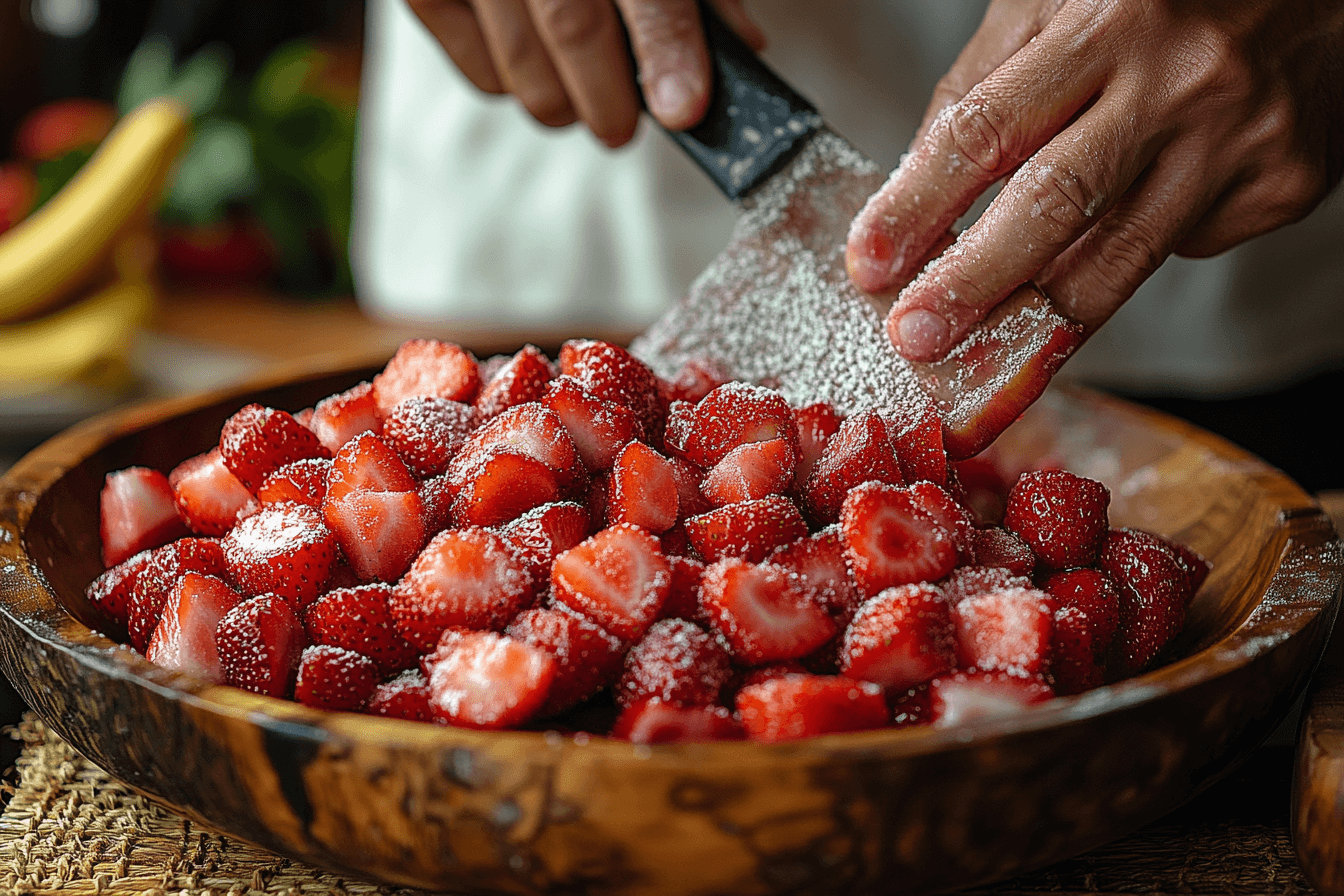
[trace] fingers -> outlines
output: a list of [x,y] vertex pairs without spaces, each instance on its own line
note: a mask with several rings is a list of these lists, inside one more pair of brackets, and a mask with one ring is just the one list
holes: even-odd
[[524,0],[494,0],[494,2],[475,4],[475,12],[495,67],[506,91],[515,95],[531,115],[544,125],[559,127],[576,121],[576,113],[559,75],[533,22]]
[[1331,182],[1325,169],[1304,164],[1280,163],[1251,177],[1244,178],[1229,188],[1185,236],[1175,249],[1176,253],[1188,257],[1208,257],[1221,253],[1244,241],[1299,220],[1313,208],[1328,194]]
[[694,0],[616,0],[629,32],[630,43],[639,66],[639,79],[649,112],[668,129],[681,130],[692,126],[702,118],[708,105],[711,83],[710,64],[703,34],[703,27]]
[[475,14],[464,0],[408,0],[408,5],[435,38],[444,48],[457,67],[478,89],[491,94],[503,93],[505,88],[494,66],[486,41]]
[[742,0],[714,0],[713,5],[722,19],[753,50],[760,53],[765,47],[767,42],[765,34],[747,11]]

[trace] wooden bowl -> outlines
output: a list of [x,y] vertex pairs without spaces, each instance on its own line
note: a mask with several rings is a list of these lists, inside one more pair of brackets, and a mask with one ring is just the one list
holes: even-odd
[[44,720],[90,759],[166,806],[209,827],[327,869],[389,883],[477,892],[655,893],[914,892],[975,885],[1055,862],[1133,830],[1182,803],[1244,758],[1282,719],[1323,650],[1337,606],[1341,575],[1337,537],[1317,505],[1287,478],[1245,452],[1178,421],[1088,392],[1054,390],[1000,444],[1006,455],[1047,457],[1106,482],[1114,493],[1113,519],[1183,540],[1215,563],[1168,665],[1137,678],[1005,718],[955,728],[866,732],[768,746],[746,742],[654,747],[551,733],[488,733],[308,709],[167,673],[86,627],[97,617],[81,593],[99,571],[98,494],[105,472],[136,463],[165,468],[212,445],[226,416],[248,400],[296,410],[368,376],[370,369],[317,372],[262,387],[134,408],[80,425],[26,456],[0,484],[0,644],[5,672]]

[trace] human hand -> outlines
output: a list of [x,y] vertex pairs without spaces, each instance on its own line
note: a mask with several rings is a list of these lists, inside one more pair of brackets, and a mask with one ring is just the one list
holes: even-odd
[[[581,119],[602,142],[615,148],[632,138],[641,107],[640,85],[651,114],[664,126],[675,131],[693,126],[706,112],[711,84],[710,64],[695,0],[407,0],[408,4],[468,79],[486,93],[513,93],[533,117],[547,126],[564,126]],[[754,50],[764,47],[764,36],[744,10],[742,0],[713,0],[716,11]],[[630,61],[631,47],[638,66],[638,83]]]
[[[900,294],[886,323],[893,345],[911,361],[937,361],[1017,286],[1031,279],[1089,333],[1106,321],[1169,254],[1206,257],[1304,216],[1325,197],[1344,167],[1344,3],[1339,0],[993,0],[979,29],[937,88],[909,156],[855,219],[846,245],[849,274],[859,288],[878,295]],[[949,229],[979,195],[1003,177],[1008,182],[983,215],[946,250]]]

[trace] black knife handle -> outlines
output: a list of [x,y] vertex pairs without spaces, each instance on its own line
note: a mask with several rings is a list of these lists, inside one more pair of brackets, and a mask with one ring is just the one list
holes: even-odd
[[685,131],[666,131],[730,199],[738,202],[785,163],[823,123],[815,107],[769,68],[703,1],[699,5],[711,62],[713,82],[708,110],[702,122]]

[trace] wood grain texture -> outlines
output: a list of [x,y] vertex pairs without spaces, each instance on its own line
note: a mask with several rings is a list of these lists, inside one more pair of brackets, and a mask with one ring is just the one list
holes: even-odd
[[254,389],[135,409],[73,429],[22,460],[0,484],[0,664],[43,720],[94,762],[192,820],[317,866],[390,883],[480,892],[549,893],[736,893],[929,891],[989,882],[1073,856],[1143,825],[1182,803],[1244,759],[1285,714],[1322,651],[1339,600],[1339,541],[1317,505],[1285,477],[1236,448],[1173,420],[1089,393],[1050,393],[1000,445],[1006,457],[1055,460],[1111,485],[1114,520],[1182,539],[1213,560],[1216,568],[1192,606],[1189,625],[1163,667],[1138,678],[1024,713],[954,729],[866,732],[770,746],[735,743],[646,748],[608,740],[526,732],[486,733],[314,710],[168,674],[93,632],[99,621],[81,591],[97,572],[97,495],[104,473],[135,462],[165,468],[211,445],[225,416],[248,400],[296,410],[369,374],[367,368],[323,372]]

